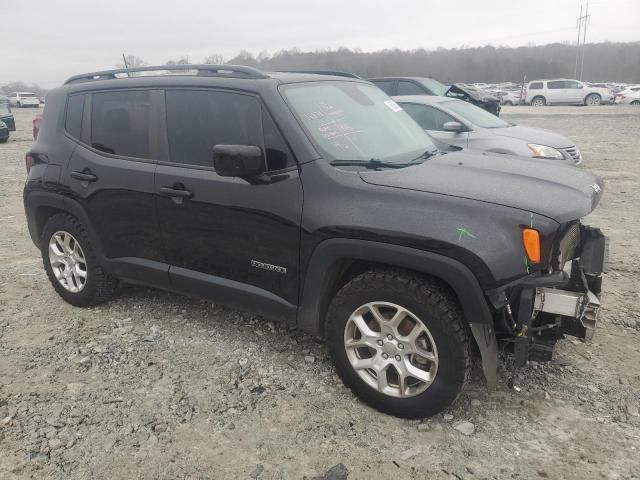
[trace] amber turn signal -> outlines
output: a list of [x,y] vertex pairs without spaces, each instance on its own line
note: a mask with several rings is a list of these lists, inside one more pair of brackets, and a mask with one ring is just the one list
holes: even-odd
[[524,228],[522,232],[522,239],[524,248],[528,258],[531,263],[536,263],[540,262],[541,255],[540,240],[540,236],[538,231],[530,228]]

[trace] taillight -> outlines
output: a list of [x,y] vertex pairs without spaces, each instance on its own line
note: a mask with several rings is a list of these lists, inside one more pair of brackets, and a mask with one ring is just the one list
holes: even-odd
[[33,158],[31,154],[29,153],[27,153],[25,157],[25,163],[27,174],[29,173],[33,163]]

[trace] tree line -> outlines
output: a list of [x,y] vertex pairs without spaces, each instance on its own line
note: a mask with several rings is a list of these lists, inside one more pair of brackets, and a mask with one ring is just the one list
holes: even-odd
[[[169,65],[196,63],[219,64],[223,63],[252,66],[268,71],[289,70],[330,70],[354,73],[364,78],[399,75],[410,76],[429,76],[448,84],[460,82],[466,83],[481,82],[489,83],[520,82],[525,75],[528,80],[543,78],[574,78],[577,46],[564,42],[545,45],[512,48],[489,46],[469,48],[427,50],[423,49],[412,50],[390,49],[371,52],[341,48],[334,50],[320,50],[304,52],[298,49],[283,50],[272,54],[262,52],[256,55],[244,50],[234,57],[226,60],[221,54],[213,54],[198,62],[187,56],[165,62]],[[591,82],[613,82],[640,83],[640,42],[617,43],[604,42],[588,44],[585,48],[582,79]],[[137,57],[132,57],[129,66],[146,63]]]
[[[528,80],[559,77],[574,78],[576,45],[554,43],[542,46],[512,48],[488,46],[472,48],[424,50],[407,50],[393,49],[369,52],[341,48],[334,50],[303,52],[296,49],[286,50],[270,55],[263,54],[255,56],[245,50],[227,63],[255,66],[265,70],[334,70],[354,73],[365,78],[397,75],[430,76],[444,83],[471,82],[497,83],[507,81],[520,82],[525,74]],[[640,82],[640,42],[624,43],[604,43],[586,44],[583,76],[583,80],[593,82]]]
[[[525,75],[528,80],[559,77],[574,78],[576,45],[567,43],[555,43],[541,46],[516,47],[492,46],[430,50],[422,49],[412,50],[390,49],[368,52],[343,48],[332,50],[303,51],[296,49],[283,50],[272,54],[264,52],[255,55],[247,51],[242,51],[233,58],[225,59],[220,53],[214,53],[202,59],[194,59],[187,55],[166,61],[167,66],[194,63],[219,64],[223,63],[254,66],[267,71],[290,70],[328,70],[350,72],[365,78],[396,75],[432,77],[444,83],[471,82],[497,83],[506,81],[519,82]],[[613,82],[640,83],[640,42],[615,43],[611,42],[586,44],[583,76],[583,80],[593,82]],[[14,82],[0,87],[0,93],[7,94],[16,91],[29,91],[41,96],[47,91],[36,84]],[[132,67],[149,65],[145,60],[134,55],[125,56],[127,66]],[[126,66],[123,58],[113,66],[120,68]]]

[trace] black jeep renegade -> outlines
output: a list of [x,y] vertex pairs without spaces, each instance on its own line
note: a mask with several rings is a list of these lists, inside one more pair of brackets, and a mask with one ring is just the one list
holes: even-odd
[[[423,130],[381,90],[366,81],[346,76],[296,73],[265,73],[249,67],[195,65],[106,71],[76,76],[48,94],[40,135],[26,159],[28,174],[23,196],[31,238],[40,249],[51,284],[65,301],[77,306],[95,305],[112,297],[120,281],[204,297],[289,322],[312,334],[323,334],[340,377],[365,403],[400,417],[430,416],[452,404],[467,381],[474,357],[480,359],[489,387],[495,386],[498,347],[513,352],[516,362],[550,359],[555,342],[565,333],[588,339],[594,330],[607,254],[606,236],[579,221],[599,204],[603,181],[582,170],[545,161],[463,152],[441,153]],[[172,75],[137,75],[142,70],[171,70]]]

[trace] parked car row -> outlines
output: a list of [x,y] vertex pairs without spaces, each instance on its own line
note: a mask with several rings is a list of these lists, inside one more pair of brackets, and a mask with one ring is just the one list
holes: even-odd
[[604,83],[583,82],[578,80],[558,78],[559,79],[544,79],[529,81],[525,85],[509,82],[497,84],[475,83],[468,86],[482,89],[498,98],[502,105],[531,105],[535,106],[554,105],[589,105],[614,104],[625,104],[640,105],[640,100],[638,96],[640,85],[632,85],[608,82]]

